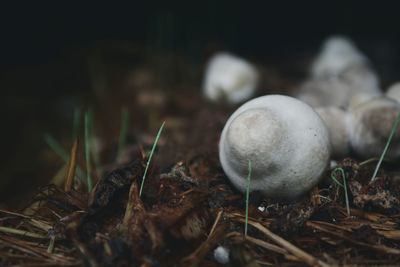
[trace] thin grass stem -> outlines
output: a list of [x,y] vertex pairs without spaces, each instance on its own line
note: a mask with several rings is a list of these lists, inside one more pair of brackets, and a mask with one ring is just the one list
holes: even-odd
[[139,193],[139,196],[141,196],[142,191],[144,184],[146,176],[149,166],[150,162],[154,152],[160,136],[163,128],[165,124],[165,121],[164,121],[161,126],[159,130],[156,138],[151,151],[149,158],[147,162],[146,168],[143,176],[141,185]]
[[392,138],[396,130],[400,120],[400,112],[393,126],[390,134],[384,149],[381,155],[374,172],[372,176],[371,181],[375,180],[377,174],[381,164],[388,149]]
[[338,168],[334,169],[331,173],[331,179],[334,180],[335,183],[342,187],[344,187],[342,183],[336,179],[336,177],[334,175],[336,170],[340,169],[342,168]]
[[[347,213],[350,217],[350,214],[349,200],[348,196],[347,185],[345,175],[343,168],[335,168],[331,173],[331,177],[335,182],[336,183],[340,186],[344,188],[345,195],[345,199],[346,205]],[[338,181],[335,177],[334,175],[336,171],[340,171],[342,175],[343,183],[343,184]]]
[[249,199],[250,189],[251,173],[252,169],[251,162],[249,159],[248,166],[248,180],[246,194],[246,209],[245,226],[245,236],[247,236],[248,224],[248,217]]

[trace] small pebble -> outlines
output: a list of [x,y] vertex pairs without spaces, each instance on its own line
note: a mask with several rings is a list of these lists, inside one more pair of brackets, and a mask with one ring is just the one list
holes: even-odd
[[259,211],[264,212],[265,211],[265,207],[263,206],[259,206],[258,209]]
[[225,264],[229,263],[229,250],[222,246],[218,246],[214,251],[214,257],[217,262],[221,264]]

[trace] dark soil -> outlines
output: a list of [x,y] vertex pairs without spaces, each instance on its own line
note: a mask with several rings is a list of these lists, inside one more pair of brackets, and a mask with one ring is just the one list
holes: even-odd
[[[395,265],[400,261],[400,188],[398,183],[399,167],[385,163],[374,182],[370,181],[375,165],[350,158],[339,159],[337,167],[343,168],[349,190],[350,214],[347,213],[344,190],[331,179],[331,170],[326,171],[324,181],[298,201],[291,203],[276,202],[255,192],[250,194],[248,233],[244,236],[246,200],[244,195],[235,190],[221,169],[218,158],[219,135],[228,117],[237,107],[223,103],[211,104],[203,100],[201,93],[201,67],[192,65],[177,55],[144,54],[146,50],[126,44],[116,43],[103,46],[103,56],[99,57],[108,70],[96,70],[91,83],[93,91],[85,97],[83,108],[90,106],[94,112],[95,128],[101,165],[101,171],[92,163],[96,184],[89,195],[85,182],[75,176],[72,189],[64,190],[65,179],[33,191],[35,195],[17,211],[4,208],[0,210],[0,265],[57,266],[219,266],[213,254],[216,247],[222,246],[229,251],[229,263],[225,266],[253,266],[276,265],[282,266]],[[300,80],[304,77],[307,60],[296,59],[289,62],[257,63],[261,69],[263,78],[258,95],[270,93],[292,94]],[[120,109],[124,105],[131,115],[127,146],[122,154],[117,155]],[[150,165],[141,196],[139,193],[149,154],[154,142],[157,131],[163,121],[166,123]],[[69,129],[65,122],[60,136],[67,147],[73,147]],[[82,130],[76,163],[85,170]],[[107,76],[107,90],[101,91],[96,82]],[[340,173],[335,172],[336,179],[342,181]],[[62,173],[62,177],[68,176],[66,168]]]

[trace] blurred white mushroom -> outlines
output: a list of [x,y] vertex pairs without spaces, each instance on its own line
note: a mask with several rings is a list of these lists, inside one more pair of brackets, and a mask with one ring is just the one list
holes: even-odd
[[[354,45],[350,40],[342,37],[331,37],[325,42],[319,55],[314,61],[310,70],[310,78],[302,84],[298,94],[298,98],[312,105],[327,125],[330,131],[333,155],[337,157],[347,156],[351,152],[362,158],[378,156],[382,151],[400,110],[399,104],[400,98],[400,83],[391,86],[385,96],[379,86],[379,81],[377,76],[370,66],[368,60]],[[392,157],[400,156],[400,134],[396,134],[392,140],[388,155]]]
[[314,107],[321,107],[335,105],[345,108],[348,103],[348,93],[349,89],[347,84],[346,84],[336,77],[329,78],[317,78],[306,80],[301,86],[297,98],[305,102]]
[[225,52],[221,52],[212,57],[207,64],[203,85],[203,92],[206,98],[213,101],[225,100],[233,104],[239,103],[249,99],[254,96],[258,81],[259,74],[255,67],[245,60]]
[[281,95],[267,95],[252,100],[244,104],[231,115],[224,128],[220,139],[219,150],[220,161],[225,173],[235,187],[245,193],[247,186],[248,162],[251,161],[252,169],[250,191],[258,190],[268,197],[279,199],[295,199],[306,192],[318,182],[330,159],[330,145],[329,132],[322,120],[310,106],[294,98]]
[[[386,97],[379,97],[359,105],[349,112],[350,134],[350,144],[353,151],[359,156],[363,158],[368,158],[380,155],[384,148],[393,126],[400,111],[400,104],[394,100]],[[387,153],[388,157],[400,157],[400,132],[397,130],[393,137],[391,144]]]
[[386,92],[386,94],[385,95],[390,98],[395,100],[400,103],[400,82],[397,82],[390,86]]
[[351,40],[342,36],[333,36],[325,40],[321,50],[319,54],[312,64],[310,71],[312,77],[326,77],[337,76],[348,69],[354,66],[363,65],[368,64],[368,59],[359,51]]
[[326,40],[320,53],[314,61],[310,69],[310,78],[305,82],[301,86],[297,97],[314,107],[325,106],[336,106],[346,108],[352,108],[363,102],[382,95],[382,92],[379,86],[379,80],[374,71],[370,68],[368,59],[357,49],[351,41],[343,37],[336,36]]
[[325,107],[319,107],[315,109],[318,114],[324,121],[329,130],[332,150],[332,157],[338,158],[347,156],[350,152],[350,128],[349,117],[348,112],[341,108],[334,106],[329,106]]

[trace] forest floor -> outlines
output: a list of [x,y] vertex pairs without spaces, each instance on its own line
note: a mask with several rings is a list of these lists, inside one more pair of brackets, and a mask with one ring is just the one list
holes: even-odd
[[[400,204],[399,167],[394,164],[383,164],[375,181],[369,182],[377,161],[362,161],[355,158],[337,159],[325,173],[323,181],[300,200],[290,203],[277,202],[256,192],[250,194],[247,235],[244,234],[246,222],[246,198],[230,184],[219,163],[218,154],[219,135],[227,119],[237,106],[207,103],[200,94],[202,67],[190,65],[181,57],[174,55],[146,55],[140,47],[117,44],[106,46],[100,63],[95,55],[89,68],[92,99],[74,102],[81,107],[81,128],[78,133],[79,144],[74,151],[70,128],[65,122],[57,135],[69,153],[70,162],[60,163],[55,152],[48,148],[43,152],[52,164],[57,164],[61,169],[48,185],[29,189],[32,196],[16,209],[12,209],[3,204],[0,210],[0,265],[47,266],[217,266],[222,265],[214,258],[215,249],[220,246],[229,252],[229,262],[224,266],[266,266],[270,265],[289,266],[359,266],[396,265],[400,262]],[[305,72],[306,61],[298,60],[293,63],[281,62],[268,65],[258,63],[263,78],[258,95],[270,93],[292,94]],[[91,162],[93,189],[88,194],[86,178],[84,124],[83,107],[91,107],[93,117]],[[165,120],[165,125],[150,163],[142,194],[139,194],[147,162],[159,128]],[[347,182],[349,205],[347,210],[344,190],[332,180],[331,175],[342,181],[341,171],[331,173],[334,168],[342,168]],[[119,140],[121,129],[121,106],[129,116],[126,141],[121,144]]]

